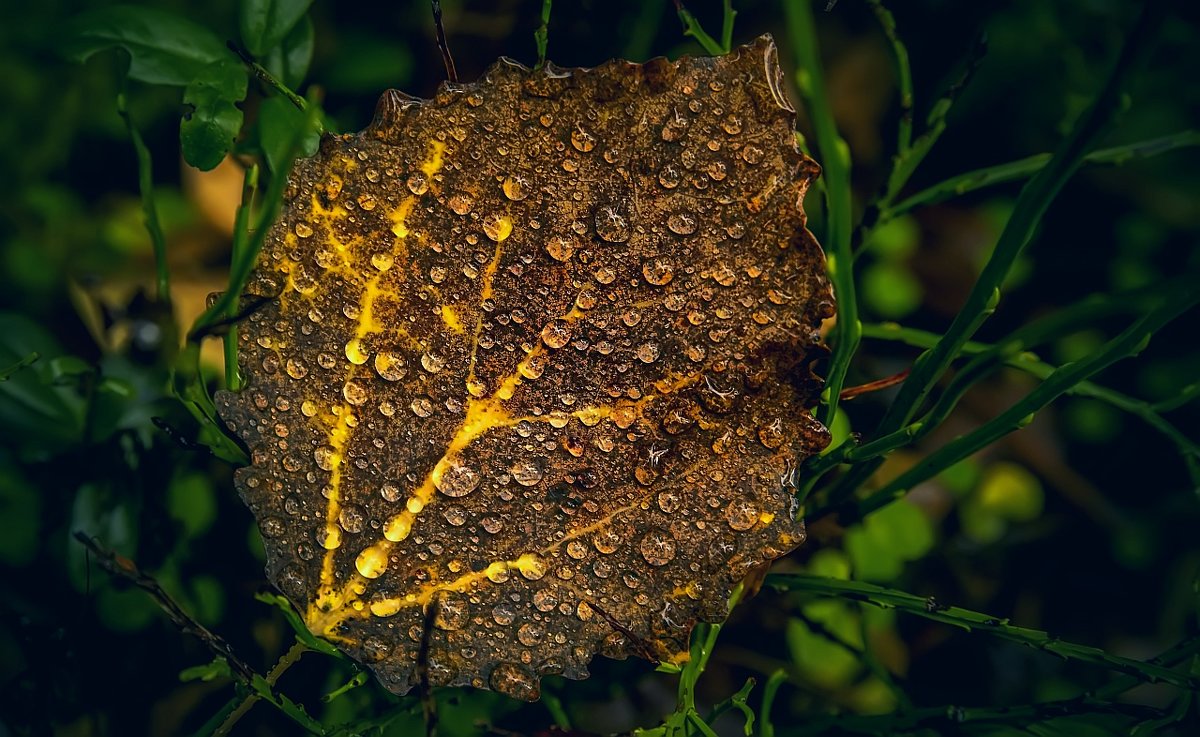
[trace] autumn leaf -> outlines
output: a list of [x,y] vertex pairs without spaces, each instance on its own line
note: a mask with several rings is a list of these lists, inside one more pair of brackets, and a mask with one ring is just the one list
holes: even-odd
[[810,373],[820,322],[834,313],[821,251],[807,230],[800,200],[818,168],[797,151],[773,41],[764,37],[726,57],[606,63],[594,69],[526,68],[502,59],[476,85],[446,85],[428,102],[386,92],[371,126],[359,134],[325,137],[316,157],[297,163],[281,218],[271,231],[248,291],[258,308],[239,332],[245,391],[219,395],[220,413],[251,450],[253,464],[237,472],[237,485],[264,533],[270,580],[303,611],[306,626],[372,668],[386,687],[402,694],[418,683],[418,649],[428,640],[428,675],[433,685],[471,685],[536,700],[542,673],[582,679],[594,654],[680,662],[695,622],[723,620],[730,591],[750,570],[789,552],[805,539],[790,487],[799,462],[828,444],[828,432],[809,415],[821,383]]

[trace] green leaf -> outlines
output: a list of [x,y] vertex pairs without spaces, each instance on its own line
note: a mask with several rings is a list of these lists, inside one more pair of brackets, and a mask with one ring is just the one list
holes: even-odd
[[188,85],[184,94],[184,104],[191,106],[191,112],[185,113],[180,126],[180,137],[185,160],[194,167],[206,171],[216,167],[232,147],[234,139],[242,125],[243,113],[236,103],[245,99],[248,81],[245,66],[232,59],[223,59],[207,66]]
[[224,678],[232,678],[232,672],[226,659],[221,656],[208,663],[187,668],[180,672],[179,677],[182,682],[199,681],[209,682],[219,677]]
[[307,74],[313,55],[315,35],[314,26],[310,18],[306,16],[292,30],[279,45],[272,49],[262,61],[263,66],[286,85],[294,89],[302,84]]
[[890,581],[899,576],[905,563],[920,558],[933,547],[933,532],[931,523],[920,508],[905,500],[899,500],[865,519],[863,523],[847,531],[845,546],[852,563],[856,580]]
[[203,534],[211,527],[217,516],[217,503],[212,483],[208,475],[200,473],[187,473],[174,478],[167,490],[166,504],[169,515],[182,525],[184,538],[193,538]]
[[908,315],[920,306],[923,296],[923,291],[921,285],[904,265],[889,261],[879,261],[864,269],[862,276],[862,294],[864,302],[877,314],[888,319],[899,319]]
[[170,12],[142,6],[115,5],[82,13],[68,22],[62,34],[65,39],[61,48],[68,58],[81,62],[100,52],[115,48],[124,49],[130,56],[128,75],[132,79],[155,84],[186,85],[209,64],[232,56],[218,37],[205,28]]
[[[288,163],[287,158],[296,131],[306,129],[306,115],[282,97],[270,97],[262,101],[259,112],[259,130],[260,144],[268,165],[272,172],[276,172]],[[320,136],[315,130],[308,130],[300,144],[299,156],[311,156],[316,152]]]
[[44,457],[64,449],[82,438],[86,403],[77,389],[78,382],[59,383],[57,379],[69,372],[74,362],[60,360],[62,350],[50,332],[27,318],[13,313],[0,313],[0,366],[9,367],[22,362],[32,354],[37,353],[42,359],[8,375],[7,380],[0,383],[0,443],[37,457]]
[[25,478],[19,466],[6,463],[0,466],[0,519],[5,520],[5,532],[0,537],[0,562],[7,566],[23,566],[35,561],[41,540],[41,497],[38,489]]
[[242,39],[247,49],[255,56],[263,56],[279,45],[305,14],[313,0],[243,0],[240,8],[239,23]]

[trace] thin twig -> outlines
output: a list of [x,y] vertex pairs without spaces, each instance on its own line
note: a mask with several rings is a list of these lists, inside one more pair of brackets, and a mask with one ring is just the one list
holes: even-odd
[[99,565],[109,573],[125,580],[149,594],[178,629],[197,638],[217,657],[225,659],[231,670],[244,680],[249,681],[257,675],[251,667],[239,658],[227,642],[194,619],[169,595],[153,577],[143,572],[134,561],[106,548],[95,538],[81,531],[76,531],[73,536],[94,555]]
[[892,376],[841,390],[840,396],[840,400],[848,400],[866,394],[882,390],[902,383],[910,373],[909,368]]
[[243,63],[259,81],[287,99],[298,109],[302,112],[308,112],[308,103],[304,98],[288,87],[254,59],[248,51],[232,41],[228,41],[226,45]]
[[449,48],[443,24],[440,0],[431,0],[431,5],[437,42],[440,51],[443,59],[448,81],[452,83],[458,83],[458,76],[455,64]]

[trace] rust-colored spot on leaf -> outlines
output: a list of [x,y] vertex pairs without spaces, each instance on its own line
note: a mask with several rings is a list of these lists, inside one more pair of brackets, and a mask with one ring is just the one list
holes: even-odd
[[726,57],[607,63],[595,69],[530,69],[502,60],[474,85],[444,87],[431,102],[386,92],[368,130],[325,140],[317,157],[297,164],[281,220],[272,228],[249,291],[272,299],[240,331],[245,391],[218,397],[222,415],[252,450],[252,465],[237,472],[237,485],[265,535],[269,577],[304,613],[309,627],[373,669],[387,688],[402,694],[417,683],[417,656],[430,606],[429,677],[434,685],[472,685],[535,700],[541,673],[581,679],[593,654],[677,659],[696,620],[722,620],[729,591],[751,570],[795,548],[805,539],[788,484],[800,460],[826,446],[828,433],[807,413],[820,383],[808,371],[820,321],[834,311],[820,250],[806,229],[800,201],[817,168],[793,144],[794,113],[781,91],[774,44],[766,36]]

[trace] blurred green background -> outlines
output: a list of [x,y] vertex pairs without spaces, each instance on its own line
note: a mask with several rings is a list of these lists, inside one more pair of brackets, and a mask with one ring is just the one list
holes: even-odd
[[[277,610],[253,599],[265,585],[257,527],[232,490],[230,466],[175,439],[194,435],[192,420],[165,391],[150,240],[142,226],[135,156],[114,102],[119,87],[111,53],[75,64],[61,54],[63,23],[95,3],[0,0],[0,279],[0,370],[36,350],[41,359],[0,384],[0,734],[169,735],[193,733],[230,698],[227,680],[180,682],[180,671],[210,660],[202,646],[173,627],[143,593],[110,581],[69,534],[82,529],[137,562],[200,621],[224,635],[246,661],[265,671],[289,645],[292,633]],[[1092,398],[1064,397],[1027,427],[916,489],[904,500],[848,530],[826,521],[780,568],[889,584],[1134,658],[1149,658],[1196,629],[1200,502],[1177,452],[1140,421]],[[980,635],[845,602],[764,592],[737,610],[701,683],[702,698],[718,701],[746,680],[784,667],[789,679],[774,706],[778,725],[837,710],[876,714],[907,705],[999,706],[1070,697],[1105,681],[1106,673]],[[968,170],[1051,150],[1098,88],[1140,4],[1113,0],[974,2],[910,0],[891,7],[911,58],[920,121],[980,32],[988,34],[988,54],[949,118],[946,133],[912,180],[913,192]],[[989,341],[1091,293],[1149,288],[1200,266],[1200,152],[1194,145],[1116,167],[1085,168],[1066,186],[1009,281],[1001,307],[979,337]],[[864,317],[940,332],[953,319],[1012,208],[1018,182],[916,210],[883,229],[856,268]],[[308,84],[321,86],[332,128],[347,131],[364,127],[383,88],[429,97],[444,76],[427,2],[405,1],[379,5],[318,2],[310,10],[316,40]],[[154,155],[154,184],[169,245],[176,312],[186,325],[226,283],[233,212],[240,196],[241,170],[231,161],[204,175],[182,163],[179,152],[180,89],[133,82],[129,110]],[[817,18],[831,104],[852,153],[856,197],[870,198],[886,174],[898,109],[895,74],[885,38],[864,3],[845,0]],[[632,59],[702,53],[683,33],[671,2],[560,2],[549,25],[549,57],[562,66],[591,66],[614,56]],[[1179,2],[1124,115],[1102,146],[1150,138],[1200,126],[1200,31],[1196,6]],[[547,682],[576,724],[601,733],[652,725],[674,706],[674,681],[645,663],[596,659],[588,682]],[[446,1],[444,21],[461,78],[472,81],[502,54],[533,64],[539,0]],[[1200,317],[1192,312],[1160,332],[1142,355],[1102,374],[1100,384],[1152,402],[1168,401],[1200,375]],[[330,723],[388,708],[403,709],[391,732],[419,729],[419,713],[370,684],[322,704],[319,698],[355,675],[348,664],[312,656],[289,672],[280,687]],[[484,722],[526,734],[553,724],[546,706],[517,704],[485,692],[449,692],[441,696],[444,734],[476,734]],[[919,447],[895,453],[879,474],[894,475],[931,449],[993,416],[1030,388],[1032,378],[1014,371],[998,374],[969,393],[948,423]],[[785,69],[794,70],[778,2],[739,1],[735,42],[775,33]],[[847,385],[878,379],[906,369],[917,352],[899,343],[866,340]],[[231,39],[238,38],[236,2],[154,2]],[[1112,332],[1101,323],[1057,342],[1041,357],[1058,365],[1089,355]],[[836,432],[871,429],[887,393],[845,402]],[[293,734],[297,727],[262,705],[239,724],[237,734]],[[1188,438],[1200,438],[1200,406],[1192,401],[1167,415]],[[1129,692],[1133,702],[1166,708],[1177,692],[1153,684]],[[693,0],[688,7],[710,31],[720,27],[720,2]],[[811,202],[812,228],[822,233],[820,206]],[[1128,729],[1117,717],[1089,729]]]

